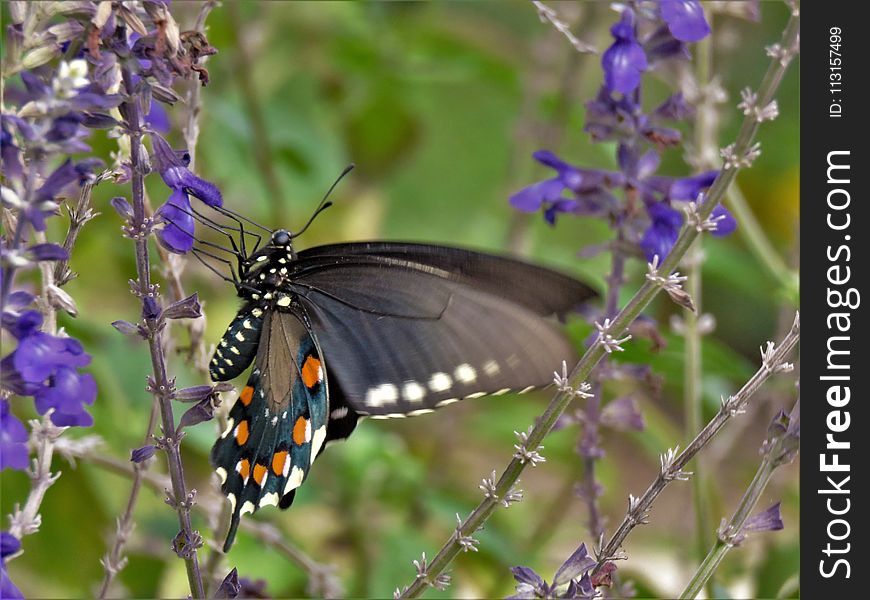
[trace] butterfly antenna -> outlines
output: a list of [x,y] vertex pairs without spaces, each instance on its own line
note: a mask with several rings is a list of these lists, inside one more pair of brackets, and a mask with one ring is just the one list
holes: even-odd
[[213,206],[212,208],[218,212],[236,220],[242,220],[271,234],[274,231],[242,215],[222,206]]
[[331,206],[332,206],[332,202],[327,201],[330,195],[342,179],[355,168],[355,165],[352,163],[346,167],[329,188],[316,209],[304,226],[298,231],[290,235],[291,239],[296,237],[305,232],[319,214]]

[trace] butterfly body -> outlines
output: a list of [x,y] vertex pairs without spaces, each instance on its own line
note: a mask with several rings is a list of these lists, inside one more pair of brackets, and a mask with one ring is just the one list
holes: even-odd
[[595,294],[586,285],[564,274],[516,260],[457,248],[397,242],[363,242],[316,247],[295,253],[288,232],[277,230],[266,246],[240,261],[237,289],[244,304],[219,343],[209,369],[212,379],[222,381],[237,377],[253,363],[251,374],[228,418],[229,425],[213,447],[211,458],[233,510],[233,522],[224,550],[229,549],[241,516],[266,505],[289,506],[319,452],[328,441],[349,436],[360,417],[385,418],[424,414],[464,398],[523,391],[548,384],[562,360],[571,360],[576,354],[550,317],[564,315]]

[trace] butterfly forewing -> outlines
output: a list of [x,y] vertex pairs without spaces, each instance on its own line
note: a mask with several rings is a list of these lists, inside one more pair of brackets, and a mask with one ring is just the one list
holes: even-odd
[[326,424],[328,416],[328,391],[323,360],[315,339],[300,319],[293,313],[267,310],[263,319],[263,331],[251,376],[229,414],[228,426],[212,450],[211,460],[223,482],[222,489],[230,500],[233,512],[231,528],[225,544],[225,550],[231,546],[241,516],[266,505],[289,506],[296,489],[304,480],[326,437]]
[[300,276],[318,271],[330,271],[340,265],[352,264],[356,261],[364,264],[397,265],[404,264],[415,270],[435,272],[447,278],[524,306],[536,313],[545,316],[556,314],[561,316],[577,308],[579,304],[595,296],[595,292],[585,284],[566,274],[510,257],[499,256],[466,249],[418,243],[374,241],[324,245],[304,250],[299,253]]

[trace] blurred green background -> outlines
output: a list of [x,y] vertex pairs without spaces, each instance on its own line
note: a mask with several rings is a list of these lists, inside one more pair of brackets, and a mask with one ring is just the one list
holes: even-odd
[[[549,174],[529,156],[535,150],[548,147],[575,164],[614,169],[613,144],[591,144],[583,131],[583,102],[593,96],[602,78],[597,56],[579,55],[525,3],[332,3],[226,2],[208,17],[208,39],[220,52],[207,63],[212,82],[204,91],[196,171],[221,186],[227,206],[269,226],[299,228],[342,169],[352,161],[357,166],[332,195],[335,204],[301,239],[302,247],[338,241],[377,238],[441,242],[495,250],[511,249],[567,270],[603,289],[609,257],[577,258],[578,250],[609,239],[603,223],[565,217],[552,229],[539,218],[519,219],[506,202],[510,193]],[[349,597],[385,597],[414,578],[413,559],[433,554],[455,527],[455,513],[466,515],[480,499],[479,480],[508,463],[516,430],[525,430],[545,407],[549,392],[468,401],[425,417],[401,421],[363,421],[348,443],[332,446],[318,462],[290,511],[264,510],[255,516],[278,525],[287,540],[319,562],[333,565]],[[99,435],[105,442],[100,452],[123,463],[142,442],[151,401],[143,389],[150,366],[145,345],[120,336],[109,324],[116,319],[137,320],[138,310],[125,281],[134,275],[133,246],[119,235],[120,221],[107,200],[128,190],[104,183],[94,196],[100,215],[85,227],[70,264],[80,276],[65,288],[77,301],[81,316],[60,322],[91,351],[100,394],[92,410],[97,425],[69,436]],[[496,514],[480,534],[480,552],[461,555],[450,570],[454,583],[446,592],[428,591],[428,597],[494,597],[513,592],[509,566],[524,564],[549,577],[582,540],[590,546],[583,507],[570,491],[581,470],[574,448],[580,431],[574,425],[551,435],[545,442],[547,462],[523,476],[524,501]],[[87,597],[103,577],[100,559],[129,494],[130,480],[85,460],[71,466],[58,457],[54,466],[64,474],[45,497],[40,533],[24,539],[24,555],[9,563],[9,574],[28,597]],[[738,234],[705,243],[703,308],[717,319],[716,332],[704,339],[704,394],[706,417],[717,411],[720,395],[733,393],[756,368],[759,344],[780,337],[794,310]],[[675,306],[660,299],[648,314],[658,321],[668,346],[654,353],[648,340],[633,343],[619,360],[651,364],[661,383],[623,382],[608,395],[629,393],[641,403],[648,426],[644,433],[605,432],[601,506],[612,528],[622,519],[629,493],[640,495],[658,471],[659,452],[687,441],[682,422],[683,342],[668,324]],[[791,67],[779,96],[781,118],[761,128],[762,157],[738,181],[771,240],[789,265],[797,262],[799,128],[797,67]],[[654,505],[650,525],[634,531],[625,547],[630,560],[618,563],[621,580],[634,580],[640,596],[677,594],[697,564],[689,484],[674,483]],[[796,595],[798,564],[798,465],[779,471],[758,509],[782,499],[786,530],[754,537],[729,555],[715,580],[722,597]],[[704,469],[711,473],[712,531],[732,509],[753,475],[769,417],[794,401],[793,379],[786,377],[765,386],[748,415],[731,424],[705,453]],[[757,85],[767,64],[763,46],[775,42],[788,14],[782,2],[762,2],[760,24],[725,16],[715,17],[714,65],[730,99],[723,107],[721,146],[731,142],[742,117],[735,108],[740,88]],[[145,488],[136,510],[138,526],[128,546],[129,563],[117,580],[130,597],[184,597],[187,592],[183,563],[168,549],[178,523],[158,492]],[[238,566],[240,576],[265,580],[271,596],[305,596],[306,572],[275,550],[243,531],[219,572]],[[198,291],[207,315],[206,342],[215,343],[238,307],[232,288],[192,261],[182,277],[186,292]],[[579,36],[604,50],[615,14],[605,3],[553,4]],[[214,489],[207,454],[216,434],[213,422],[190,429],[183,446],[188,485],[204,491]],[[24,499],[29,483],[25,473],[2,473],[2,514]],[[169,365],[180,386],[203,383],[179,353]],[[173,10],[183,29],[192,26],[199,3],[176,3]],[[680,150],[670,150],[662,166],[663,174],[687,174]],[[175,125],[170,141],[181,147],[185,105],[170,109]],[[155,208],[169,193],[154,175],[147,184]],[[638,287],[646,266],[633,263],[625,299]],[[579,320],[569,327],[578,344],[590,330]],[[12,402],[18,416],[33,415],[31,400]],[[194,524],[209,541],[214,534],[199,512]],[[663,97],[667,88],[652,80],[648,97]],[[94,146],[106,156],[112,142],[97,136]],[[66,223],[54,218],[52,239],[60,238]],[[150,470],[166,471],[160,455]],[[185,345],[185,329],[177,328],[178,344]]]

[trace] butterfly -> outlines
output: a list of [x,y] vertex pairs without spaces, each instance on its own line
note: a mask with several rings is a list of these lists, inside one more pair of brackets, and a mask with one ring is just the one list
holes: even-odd
[[558,365],[577,356],[553,317],[562,317],[596,294],[589,286],[567,275],[519,260],[454,247],[400,242],[358,242],[319,246],[296,252],[292,242],[308,225],[294,235],[283,229],[273,231],[264,246],[248,254],[238,251],[238,272],[232,279],[243,304],[218,344],[209,368],[214,381],[228,381],[254,366],[209,456],[233,511],[224,551],[231,548],[241,517],[270,504],[288,508],[326,443],[349,437],[361,416],[375,419],[421,415],[466,398],[526,391],[549,383]]

